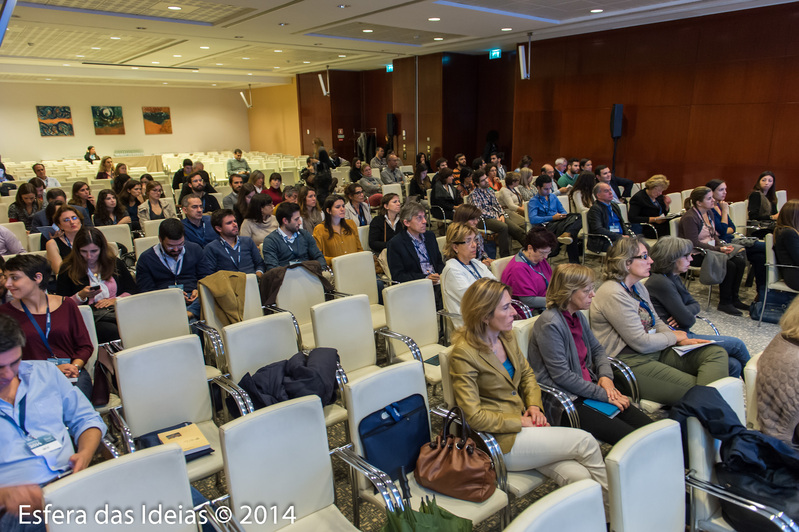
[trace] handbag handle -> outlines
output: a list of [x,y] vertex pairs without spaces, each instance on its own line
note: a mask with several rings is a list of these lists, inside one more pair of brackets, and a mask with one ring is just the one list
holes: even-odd
[[471,429],[466,421],[464,411],[458,406],[454,406],[448,413],[442,429],[442,440],[445,440],[450,431],[451,424],[455,421],[459,414],[460,416],[460,438],[459,447],[463,447],[466,443],[467,439],[471,437]]

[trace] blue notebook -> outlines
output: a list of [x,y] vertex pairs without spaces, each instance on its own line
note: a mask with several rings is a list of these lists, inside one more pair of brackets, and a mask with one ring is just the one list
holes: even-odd
[[593,409],[609,417],[610,418],[614,418],[620,411],[620,409],[614,405],[609,403],[590,399],[584,399],[583,404],[588,407]]

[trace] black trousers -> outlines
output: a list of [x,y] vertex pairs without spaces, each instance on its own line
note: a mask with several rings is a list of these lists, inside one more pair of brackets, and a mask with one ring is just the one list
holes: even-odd
[[[574,402],[580,421],[580,428],[590,433],[597,439],[612,445],[635,430],[652,422],[648,415],[632,405],[613,418],[607,416],[583,404],[583,399],[579,398]],[[568,427],[568,419],[564,413],[560,424]]]

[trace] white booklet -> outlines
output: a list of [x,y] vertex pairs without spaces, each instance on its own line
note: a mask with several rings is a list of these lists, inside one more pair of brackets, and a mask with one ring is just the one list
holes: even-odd
[[719,342],[712,340],[707,342],[696,344],[686,345],[680,346],[676,345],[671,348],[679,355],[683,356],[693,350],[706,346],[717,343]]

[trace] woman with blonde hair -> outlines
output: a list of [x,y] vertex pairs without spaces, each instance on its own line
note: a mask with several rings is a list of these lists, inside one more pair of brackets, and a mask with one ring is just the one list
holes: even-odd
[[509,287],[496,280],[483,278],[471,285],[464,295],[461,304],[464,325],[455,334],[453,351],[449,359],[449,371],[456,404],[461,407],[468,423],[474,430],[491,432],[499,444],[509,471],[521,471],[537,469],[562,485],[588,478],[595,480],[603,487],[603,496],[607,488],[607,476],[599,445],[590,434],[582,430],[562,427],[551,427],[544,414],[540,388],[532,369],[521,352],[511,331],[515,315]]
[[96,176],[96,179],[114,179],[114,166],[113,162],[112,157],[108,156],[104,156],[101,160],[99,166],[99,170]]
[[534,178],[533,171],[529,168],[525,167],[518,170],[517,171],[520,177],[520,183],[517,189],[521,195],[524,203],[530,200],[537,192],[532,185]]
[[[264,187],[265,177],[264,173],[259,170],[254,170],[250,175],[248,182],[255,187],[256,193],[260,193],[264,192]],[[278,173],[274,173],[270,177],[270,184],[272,179],[274,179],[275,174],[277,174],[278,178],[278,193],[280,189],[280,182],[282,182],[282,176]],[[279,203],[282,198],[282,194],[278,194],[279,200],[278,198],[276,202],[276,198],[274,195],[270,194],[272,197],[275,204]]]
[[[603,348],[590,329],[587,317],[582,311],[587,311],[595,294],[594,289],[595,279],[592,269],[578,264],[562,264],[554,272],[546,297],[547,308],[535,322],[528,351],[528,359],[536,374],[539,382],[559,389],[569,395],[574,402],[580,419],[580,426],[600,440],[613,445],[634,430],[651,422],[650,418],[631,404],[628,398],[615,387],[613,380],[613,371]],[[611,404],[621,411],[612,418],[595,410],[597,405],[591,401]]]
[[[478,238],[478,233],[476,229],[467,223],[452,223],[447,231],[444,256],[447,260],[440,277],[442,295],[444,307],[448,312],[460,314],[461,310],[461,301],[466,290],[476,281],[482,278],[496,279],[488,267],[476,258]],[[452,317],[452,322],[455,327],[460,327],[463,323],[462,319]]]
[[[667,215],[670,209],[670,199],[662,193],[668,188],[670,183],[666,176],[658,174],[651,177],[644,183],[644,189],[639,191],[630,199],[628,220],[636,229],[636,224],[648,223],[653,225],[658,235],[647,235],[654,238],[658,238],[670,234]],[[640,224],[636,233],[642,233]]]
[[645,244],[639,237],[618,239],[608,251],[605,275],[606,281],[599,288],[590,306],[590,322],[592,330],[608,356],[616,357],[632,368],[638,382],[642,398],[671,405],[680,400],[685,393],[695,385],[707,385],[714,381],[728,376],[728,357],[726,351],[715,344],[694,349],[683,355],[671,348],[676,345],[683,346],[707,343],[707,340],[690,339],[685,331],[671,329],[658,316],[648,291],[641,281],[649,277],[653,261]]

